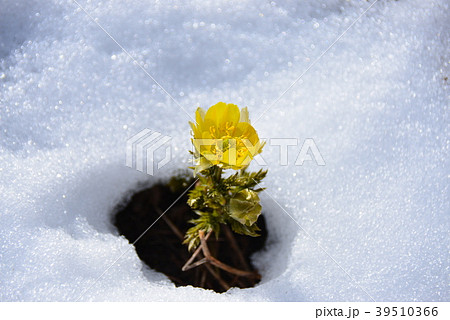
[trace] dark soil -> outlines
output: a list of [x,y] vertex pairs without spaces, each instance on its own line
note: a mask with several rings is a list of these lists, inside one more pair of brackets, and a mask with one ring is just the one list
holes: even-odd
[[[113,222],[119,231],[124,236],[132,243],[150,226],[155,223],[135,244],[137,254],[150,268],[163,273],[177,286],[186,286],[190,285],[220,292],[226,291],[223,285],[224,281],[230,287],[249,288],[258,283],[258,279],[234,275],[209,264],[201,265],[187,271],[180,270],[193,253],[188,253],[187,246],[182,244],[182,238],[188,228],[192,226],[188,221],[196,216],[186,203],[187,199],[186,194],[180,199],[158,220],[162,213],[185,191],[181,187],[179,192],[172,192],[168,185],[159,184],[134,194],[129,203],[115,214]],[[267,235],[264,217],[261,215],[258,221],[258,225],[261,229],[261,237],[244,236],[233,233],[239,247],[246,261],[245,266],[233,249],[229,239],[221,229],[219,240],[212,235],[208,241],[208,246],[213,256],[219,260],[235,268],[258,272],[251,263],[250,256],[255,252],[263,248]],[[211,269],[223,280],[221,285],[217,278],[212,275]],[[203,258],[202,253],[197,259]]]

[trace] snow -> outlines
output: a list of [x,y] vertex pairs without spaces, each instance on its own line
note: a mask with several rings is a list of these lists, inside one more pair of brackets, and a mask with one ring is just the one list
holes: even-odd
[[[449,191],[448,32],[447,0],[377,1],[311,68],[307,69],[373,2],[361,1],[201,1],[160,3],[156,1],[78,1],[86,13],[73,1],[0,1],[0,28],[0,301],[254,301],[382,301],[449,301]],[[232,289],[224,295],[192,287],[177,288],[164,276],[144,266],[127,240],[119,235],[111,223],[112,210],[143,183],[150,184],[166,178],[188,165],[187,151],[190,146],[188,120],[198,106],[207,107],[221,100],[248,107],[253,124],[263,138],[297,138],[300,145],[289,147],[289,165],[279,166],[279,147],[267,145],[263,154],[269,170],[262,199],[269,230],[268,248],[252,257],[264,279],[254,289]],[[125,166],[125,140],[146,127],[172,137],[172,161],[151,177]],[[313,138],[327,165],[319,166],[309,160],[302,166],[293,165],[305,138]],[[306,70],[306,74],[261,117],[257,118]],[[91,20],[86,11],[128,52],[129,56]],[[134,62],[133,58],[173,96],[175,102]]]

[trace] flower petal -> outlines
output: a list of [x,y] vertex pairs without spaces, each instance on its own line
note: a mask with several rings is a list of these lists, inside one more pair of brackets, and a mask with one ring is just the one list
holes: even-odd
[[241,169],[249,165],[255,155],[261,152],[264,144],[259,139],[257,132],[250,123],[249,114],[247,107],[243,107],[241,111],[236,105],[220,102],[210,107],[206,112],[202,108],[198,108],[196,112],[196,124],[190,123],[193,134],[193,142],[197,162],[199,167],[196,172],[202,171],[209,166],[216,165],[220,166],[225,169],[231,168],[237,170]]
[[204,118],[205,122],[211,120],[217,128],[225,126],[226,122],[233,123],[235,126],[239,121],[240,117],[240,113],[239,109],[236,105],[232,104],[227,104],[223,102],[219,102],[208,109]]
[[245,107],[241,109],[240,114],[240,120],[238,121],[242,122],[251,124],[250,123],[249,114],[247,107]]
[[201,137],[201,131],[199,126],[190,121],[189,120],[189,124],[192,130],[194,138],[198,138]]
[[196,120],[197,124],[200,124],[204,119],[206,114],[205,110],[200,107],[198,109],[197,107],[196,114]]

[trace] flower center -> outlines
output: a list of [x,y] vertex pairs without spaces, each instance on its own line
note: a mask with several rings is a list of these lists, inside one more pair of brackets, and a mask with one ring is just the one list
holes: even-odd
[[231,148],[236,151],[235,156],[239,158],[246,156],[249,152],[249,151],[244,141],[248,140],[248,137],[245,133],[240,136],[233,136],[235,133],[235,127],[233,122],[225,122],[218,126],[220,127],[212,126],[209,127],[209,132],[212,139],[217,140],[211,147],[210,152],[216,155],[219,161],[232,161],[232,159],[223,159],[224,153]]

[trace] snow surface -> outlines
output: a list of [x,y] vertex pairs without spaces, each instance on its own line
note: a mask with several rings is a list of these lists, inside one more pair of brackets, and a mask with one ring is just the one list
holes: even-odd
[[[79,4],[162,85],[191,116],[198,106],[207,107],[221,100],[249,107],[251,117],[262,138],[313,138],[327,164],[321,167],[309,160],[302,166],[293,166],[300,147],[290,147],[289,166],[279,166],[279,147],[267,145],[263,154],[269,169],[262,198],[270,235],[266,251],[254,255],[254,262],[263,274],[262,282],[252,289],[233,289],[223,295],[192,287],[176,288],[166,277],[144,266],[127,240],[119,235],[111,223],[112,210],[142,183],[151,184],[188,165],[189,116],[158,87],[155,82],[72,1],[0,1],[0,301],[142,300],[147,301],[372,301],[449,301],[449,196],[448,23],[448,0],[379,0],[260,120],[256,120],[373,1],[317,0],[293,1],[173,1],[169,2],[120,0],[103,2],[79,0]],[[173,160],[153,178],[125,166],[125,140],[146,127],[173,137]],[[95,281],[122,253],[126,252],[99,280]]]

